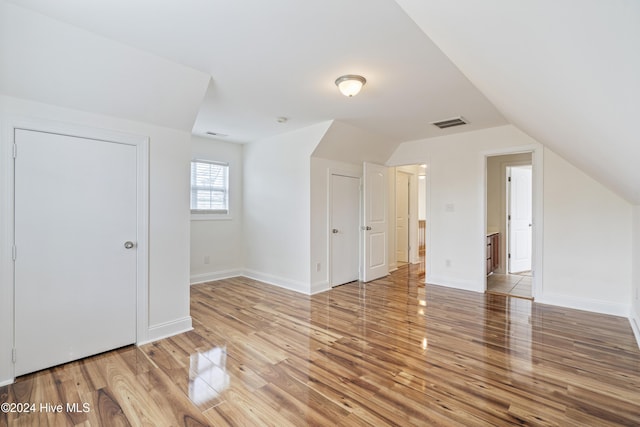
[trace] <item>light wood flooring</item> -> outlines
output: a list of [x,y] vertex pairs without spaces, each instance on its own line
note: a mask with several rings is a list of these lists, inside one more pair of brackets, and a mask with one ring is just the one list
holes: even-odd
[[416,266],[405,266],[386,278],[366,284],[355,282],[309,297],[244,278],[230,279],[192,287],[191,307],[195,330],[139,348],[131,346],[22,377],[12,386],[0,387],[0,402],[61,403],[88,403],[88,412],[0,414],[0,426],[227,426],[406,426],[410,425],[479,426],[527,425],[588,426],[640,425],[640,354],[627,319],[541,305],[528,300],[420,285]]
[[526,274],[494,274],[487,276],[487,292],[500,295],[507,295],[521,298],[532,299],[532,277],[530,273]]

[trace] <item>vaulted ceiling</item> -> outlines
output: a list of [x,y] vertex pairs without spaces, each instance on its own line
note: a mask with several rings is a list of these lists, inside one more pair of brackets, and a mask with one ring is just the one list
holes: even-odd
[[[298,1],[294,0],[164,0],[14,0],[10,2],[68,27],[56,38],[52,36],[49,48],[59,55],[41,55],[49,60],[34,81],[42,83],[47,103],[57,96],[65,106],[90,109],[191,130],[198,135],[209,131],[224,134],[224,141],[251,142],[327,120],[345,123],[333,127],[337,133],[346,130],[347,134],[376,135],[375,143],[385,145],[382,154],[401,142],[512,123],[629,200],[640,205],[640,142],[635,132],[640,93],[640,3],[635,0],[485,0],[351,0]],[[361,94],[351,99],[340,95],[333,82],[339,75],[352,73],[364,75],[368,80]],[[99,100],[88,101],[85,86],[77,86],[76,98],[61,96],[49,82],[46,66],[65,84],[104,84],[104,88],[90,92]],[[26,37],[24,30],[19,40],[4,41],[3,49],[19,56],[20,44],[45,44],[47,33]],[[7,72],[3,74],[4,89],[29,98],[34,88],[16,88],[24,76]],[[436,129],[430,122],[463,115],[471,124],[447,130]],[[133,95],[146,97],[147,102],[112,99],[115,91],[129,87]],[[95,37],[91,44],[75,41],[84,32]],[[116,63],[100,64],[99,58],[113,59]],[[31,69],[32,62],[24,61],[24,69]],[[286,123],[278,123],[277,117],[287,117]]]
[[455,64],[510,122],[634,204],[640,204],[640,135],[637,130],[640,119],[640,2],[636,0],[534,0],[523,1],[501,0],[396,0]]
[[[460,130],[441,131],[429,122],[462,115],[470,122],[465,131],[506,124],[506,120],[430,40],[393,0],[334,0],[312,1],[282,0],[164,0],[12,0],[13,3],[77,27],[206,73],[211,79],[193,129],[197,135],[208,131],[227,135],[224,140],[245,143],[327,120],[338,120],[383,136],[385,140],[395,142],[455,132]],[[343,74],[361,74],[368,80],[360,96],[349,99],[339,93],[333,82]],[[277,123],[277,117],[287,117],[287,123]]]

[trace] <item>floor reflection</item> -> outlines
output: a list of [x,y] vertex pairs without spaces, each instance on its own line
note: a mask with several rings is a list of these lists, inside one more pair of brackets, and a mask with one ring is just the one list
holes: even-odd
[[502,362],[506,372],[518,375],[525,375],[532,370],[532,310],[533,304],[531,300],[488,293],[485,295],[486,313],[484,325],[484,340],[487,344],[485,350],[489,359],[496,359],[500,352]]
[[214,347],[206,351],[195,353],[190,356],[189,383],[189,398],[197,405],[201,408],[212,407],[219,403],[219,398],[223,391],[229,387],[230,379],[226,367],[226,361],[227,355],[226,346]]

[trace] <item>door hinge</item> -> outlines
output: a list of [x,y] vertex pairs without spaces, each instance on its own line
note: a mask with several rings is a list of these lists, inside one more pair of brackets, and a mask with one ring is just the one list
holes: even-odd
[[12,153],[14,160],[17,156],[17,145],[14,141],[13,146],[13,153]]
[[14,244],[12,247],[12,257],[13,261],[15,261],[17,257],[17,248]]
[[508,182],[511,182],[511,177],[508,177]]
[[508,215],[508,220],[511,220],[511,215]]
[[12,350],[12,362],[15,363],[16,361],[16,350],[14,347]]
[[508,257],[509,260],[511,258],[511,254],[509,252]]

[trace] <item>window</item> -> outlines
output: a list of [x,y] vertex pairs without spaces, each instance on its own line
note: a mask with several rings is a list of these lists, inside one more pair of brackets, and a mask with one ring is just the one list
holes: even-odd
[[191,212],[198,214],[228,214],[229,208],[229,194],[228,171],[229,167],[227,163],[199,160],[193,160],[191,163]]

